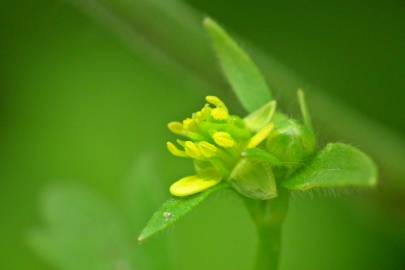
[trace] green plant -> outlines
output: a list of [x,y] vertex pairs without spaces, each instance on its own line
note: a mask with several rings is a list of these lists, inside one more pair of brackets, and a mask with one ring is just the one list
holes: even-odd
[[218,97],[208,96],[206,106],[182,122],[169,123],[169,130],[187,139],[177,141],[184,150],[180,149],[172,143],[167,144],[169,151],[176,156],[193,159],[197,175],[184,177],[171,186],[170,191],[173,195],[152,217],[139,236],[139,241],[143,241],[174,223],[215,192],[225,188],[231,188],[237,192],[244,201],[258,231],[258,254],[255,269],[277,269],[281,240],[282,224],[288,210],[290,191],[306,191],[312,189],[335,189],[351,187],[369,187],[377,184],[377,170],[372,160],[364,153],[352,146],[340,143],[329,143],[322,150],[317,148],[315,134],[303,92],[298,90],[298,98],[302,115],[302,120],[293,119],[279,111],[265,80],[258,69],[249,57],[226,32],[211,19],[204,19],[204,25],[212,41],[224,73],[243,106],[250,114],[243,118],[230,114],[225,104]]

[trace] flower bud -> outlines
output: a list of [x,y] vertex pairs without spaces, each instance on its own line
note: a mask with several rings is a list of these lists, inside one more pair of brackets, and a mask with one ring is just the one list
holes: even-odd
[[291,119],[284,119],[277,123],[274,131],[269,136],[266,142],[266,150],[271,154],[278,158],[284,165],[287,169],[287,173],[291,173],[297,169],[315,150],[315,137],[312,131],[307,127]]

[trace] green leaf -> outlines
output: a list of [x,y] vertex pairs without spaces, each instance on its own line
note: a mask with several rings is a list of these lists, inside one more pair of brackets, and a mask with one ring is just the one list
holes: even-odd
[[138,238],[138,241],[143,241],[148,238],[165,229],[176,222],[182,217],[189,213],[193,209],[206,199],[212,194],[228,186],[226,183],[221,183],[205,191],[192,196],[184,197],[173,197],[168,200],[162,205],[160,209],[155,212],[143,230]]
[[330,143],[316,155],[308,165],[299,171],[290,178],[283,182],[283,186],[289,189],[296,190],[306,190],[314,188],[328,188],[351,187],[363,187],[374,186],[377,182],[377,169],[373,161],[364,153],[358,149],[352,146],[340,143]]
[[207,17],[204,21],[205,28],[211,38],[223,70],[228,80],[243,106],[247,111],[252,112],[264,105],[267,102],[272,100],[271,93],[263,76],[257,67],[251,59],[225,31],[216,22]]
[[267,162],[258,161],[254,159],[248,158],[242,158],[238,163],[233,170],[230,176],[229,181],[236,190],[243,195],[250,198],[254,199],[263,200],[267,200],[273,198],[277,196],[277,189],[274,175],[272,169],[271,165]]

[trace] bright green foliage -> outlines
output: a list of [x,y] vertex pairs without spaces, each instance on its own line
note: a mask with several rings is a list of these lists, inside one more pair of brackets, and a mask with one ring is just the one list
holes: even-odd
[[177,221],[182,217],[187,214],[197,206],[211,195],[216,192],[227,187],[229,185],[223,183],[205,191],[192,196],[186,197],[175,197],[171,198],[164,203],[159,210],[155,212],[143,230],[138,238],[139,241],[142,241],[165,229],[169,226],[173,224]]
[[272,100],[272,96],[265,80],[258,68],[250,58],[238,45],[216,22],[209,18],[204,19],[204,25],[211,38],[222,68],[228,80],[240,101],[247,111],[252,112],[262,106],[267,102]]
[[375,165],[371,159],[365,154],[356,148],[349,145],[338,143],[330,143],[314,157],[311,162],[291,178],[281,184],[288,189],[297,190],[306,190],[314,188],[328,188],[351,187],[363,187],[374,186],[377,182],[377,170]]

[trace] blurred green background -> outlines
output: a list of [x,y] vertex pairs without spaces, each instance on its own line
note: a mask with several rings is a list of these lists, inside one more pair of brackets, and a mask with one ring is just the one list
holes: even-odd
[[[232,193],[224,193],[209,200],[170,230],[140,246],[136,242],[137,235],[155,208],[168,197],[167,185],[192,169],[190,164],[171,157],[165,152],[165,142],[172,137],[165,128],[168,121],[180,119],[201,106],[205,95],[214,94],[224,98],[235,112],[243,112],[222,77],[199,23],[204,14],[209,14],[239,38],[263,68],[278,97],[284,98],[284,109],[294,112],[297,102],[289,97],[296,89],[283,90],[296,82],[307,90],[309,103],[314,106],[317,127],[323,140],[331,138],[353,143],[371,154],[379,164],[381,176],[379,189],[372,191],[351,191],[347,194],[295,194],[285,226],[281,269],[405,269],[405,176],[404,172],[405,138],[404,88],[405,80],[405,4],[402,0],[374,1],[233,1],[189,0],[184,2],[159,0],[58,0],[16,1],[4,0],[0,2],[1,150],[1,178],[0,269],[123,269],[250,269],[255,251],[255,233],[241,202]],[[111,238],[115,244],[110,253],[104,255],[102,247],[109,247]],[[340,118],[351,124],[339,123]]]

